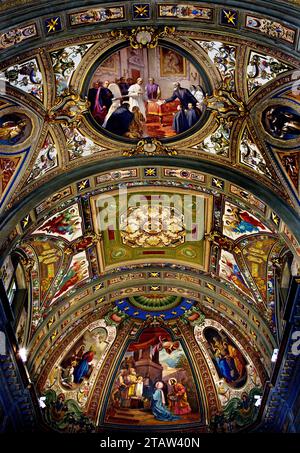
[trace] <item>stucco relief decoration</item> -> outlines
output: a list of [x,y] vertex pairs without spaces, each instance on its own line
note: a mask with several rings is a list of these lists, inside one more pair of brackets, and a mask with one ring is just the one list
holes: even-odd
[[152,27],[148,27],[141,27],[133,28],[130,32],[116,31],[112,31],[111,33],[113,37],[125,37],[129,39],[130,44],[132,48],[136,49],[144,47],[155,48],[158,44],[158,39],[167,36],[172,35],[175,31],[175,27],[166,26],[161,30]]
[[71,124],[74,126],[79,126],[83,118],[83,114],[87,111],[90,104],[87,99],[81,99],[79,94],[72,90],[64,93],[61,97],[57,99],[56,104],[48,111],[46,119],[49,122],[57,122],[67,126]]

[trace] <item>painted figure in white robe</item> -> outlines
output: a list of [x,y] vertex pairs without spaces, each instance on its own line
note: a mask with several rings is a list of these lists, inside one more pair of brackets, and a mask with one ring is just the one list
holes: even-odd
[[138,376],[137,381],[135,388],[135,396],[139,398],[142,398],[143,394],[143,376]]
[[131,85],[128,90],[129,101],[130,107],[130,111],[132,111],[134,106],[137,106],[144,117],[146,118],[146,112],[144,98],[144,91],[142,86],[143,82],[143,78],[138,78],[135,84]]

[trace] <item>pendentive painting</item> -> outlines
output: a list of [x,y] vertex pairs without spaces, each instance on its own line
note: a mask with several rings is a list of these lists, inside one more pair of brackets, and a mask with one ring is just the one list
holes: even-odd
[[247,371],[246,367],[247,363],[243,355],[231,340],[227,334],[214,328],[210,327],[204,330],[204,336],[208,344],[208,350],[220,378],[224,378],[226,382],[230,387],[236,388],[240,388],[247,382]]
[[205,94],[205,88],[201,75],[192,62],[176,51],[162,46],[158,46],[154,48],[134,49],[130,47],[126,47],[114,53],[99,65],[94,74],[89,89],[88,98],[91,104],[90,109],[91,114],[98,125],[109,133],[125,138],[138,140],[144,137],[171,138],[188,130],[197,124],[201,117],[204,109],[203,101]]
[[[65,414],[66,416],[67,407],[77,410],[82,410],[87,405],[90,394],[100,369],[116,337],[116,329],[112,326],[107,326],[105,320],[101,319],[91,324],[79,337],[74,339],[58,359],[49,374],[45,385],[42,390],[44,395],[51,398],[57,395],[57,399],[63,404],[52,407],[49,415],[51,422],[56,426],[62,427],[66,422]],[[67,402],[67,406],[63,402]]]
[[289,106],[276,105],[272,105],[264,111],[262,116],[263,120],[263,124],[265,129],[269,134],[275,138],[283,140],[289,140],[298,138],[300,134],[300,116],[298,112],[294,109]]
[[12,112],[14,113],[6,114],[0,117],[0,145],[12,146],[14,145],[23,143],[30,135],[32,129],[32,125],[30,120],[25,114]]
[[85,332],[63,359],[60,365],[60,383],[63,388],[72,390],[80,387],[83,383],[87,384],[95,366],[107,348],[107,338],[108,334],[106,329],[102,327],[99,327],[91,332],[89,331]]
[[130,343],[122,359],[110,391],[109,399],[105,419],[106,423],[120,424],[136,426],[152,425],[189,424],[201,421],[201,415],[198,391],[195,384],[191,367],[180,341],[175,341],[167,331],[159,327],[151,327],[144,330],[136,341]]

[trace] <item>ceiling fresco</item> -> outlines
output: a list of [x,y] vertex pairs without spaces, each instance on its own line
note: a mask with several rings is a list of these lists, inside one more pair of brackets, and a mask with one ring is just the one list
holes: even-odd
[[[116,265],[125,264],[129,261],[143,262],[147,256],[147,262],[154,262],[159,255],[160,261],[169,263],[181,261],[185,264],[197,264],[199,268],[203,269],[207,268],[209,257],[207,256],[208,246],[205,234],[209,233],[211,227],[212,205],[212,199],[204,196],[186,200],[183,193],[177,193],[173,190],[168,193],[156,191],[146,192],[140,190],[139,192],[128,192],[129,198],[121,193],[116,200],[111,193],[108,201],[106,197],[101,196],[91,200],[93,221],[96,234],[102,234],[102,240],[98,247],[98,251],[101,270],[107,270]],[[115,224],[116,214],[120,220],[118,229]],[[184,222],[184,216],[188,216],[190,225]],[[105,207],[109,202],[108,214]],[[115,206],[112,204],[115,199]],[[183,207],[185,211],[183,216]]]
[[[235,404],[241,398],[254,405],[254,395],[259,395],[268,372],[270,356],[276,341],[277,330],[274,301],[274,266],[290,245],[282,228],[275,225],[270,208],[252,195],[225,181],[196,172],[160,167],[132,168],[125,171],[105,173],[97,175],[98,188],[90,189],[91,182],[76,184],[78,196],[70,186],[37,206],[24,227],[24,222],[19,223],[25,234],[16,245],[14,253],[19,255],[32,285],[32,310],[20,319],[19,338],[26,337],[29,350],[29,368],[42,394],[46,396],[49,406],[58,398],[68,401],[66,412],[81,414],[88,409],[104,363],[116,367],[111,381],[106,383],[110,389],[103,396],[103,409],[98,423],[109,426],[122,425],[132,416],[134,427],[142,423],[139,414],[143,411],[149,412],[149,401],[145,395],[142,403],[134,402],[129,391],[121,391],[116,383],[123,379],[132,379],[132,390],[137,382],[148,386],[148,393],[155,391],[155,381],[167,382],[169,394],[175,391],[169,381],[174,377],[183,388],[195,373],[193,361],[183,348],[181,328],[189,331],[205,325],[223,325],[223,317],[229,317],[250,349],[247,353],[240,348],[236,337],[226,331],[202,337],[195,331],[195,342],[199,344],[216,392],[214,403],[230,413],[234,410],[238,430],[254,419],[240,415]],[[193,386],[185,396],[185,409],[170,410],[162,419],[151,416],[146,424],[173,427],[178,421],[203,430],[203,416],[198,406],[192,407],[189,401],[194,401],[193,391],[205,407],[205,389]],[[143,345],[134,355],[124,342],[127,334],[120,334],[123,328],[138,345],[146,334],[144,324],[154,329],[157,341],[179,344],[175,355],[172,349],[163,358],[153,358],[160,346],[150,343],[146,352]],[[103,338],[98,345],[98,327],[88,340],[82,336],[83,325],[91,332],[90,317],[101,320]],[[45,418],[56,429],[65,429],[66,417],[60,423],[50,411]],[[111,349],[117,340],[108,333],[112,327],[121,342],[117,349],[123,357],[114,356]],[[177,213],[184,200],[187,205],[189,225],[184,224],[184,218]],[[233,358],[229,369],[223,359],[230,350]],[[138,357],[148,354],[148,365],[139,364]],[[117,191],[113,184],[122,180],[123,193]],[[121,365],[126,358],[134,363],[126,369]],[[193,222],[197,202],[202,208]],[[159,329],[167,329],[165,341]],[[115,218],[120,219],[119,228],[114,226]],[[73,338],[76,325],[79,333]],[[189,194],[188,203],[183,197]],[[165,230],[163,222],[169,223]],[[111,344],[105,339],[108,334]],[[124,219],[130,220],[122,226]]]
[[[179,156],[190,156],[217,162],[229,167],[233,164],[239,170],[249,175],[268,178],[271,188],[272,184],[285,200],[294,189],[295,185],[288,173],[286,159],[297,145],[299,110],[297,99],[289,97],[293,83],[291,71],[298,63],[285,56],[278,51],[278,60],[269,54],[258,54],[236,39],[233,47],[228,42],[205,40],[209,36],[201,36],[201,42],[192,31],[179,33],[171,31],[172,38],[165,37],[165,46],[156,46],[145,53],[144,49],[127,47],[125,37],[113,36],[108,47],[105,37],[94,43],[80,44],[53,50],[53,46],[37,58],[44,69],[38,79],[32,77],[38,62],[29,59],[21,65],[7,68],[4,73],[14,96],[23,98],[20,92],[26,90],[28,103],[33,108],[37,107],[32,97],[44,103],[44,110],[39,103],[38,110],[44,117],[44,130],[38,146],[30,153],[32,170],[27,179],[23,178],[18,186],[17,199],[54,176],[77,167],[80,159],[101,158],[139,153],[152,155],[171,152]],[[30,87],[31,80],[43,82],[46,88],[50,84],[57,87],[54,92],[46,90],[44,102]],[[270,98],[269,91],[280,83],[287,87],[275,96],[280,102]],[[283,161],[271,145],[275,142],[284,146],[286,155]],[[90,106],[82,102],[78,108],[71,107],[77,95],[89,98]],[[173,146],[158,145],[157,139],[173,141],[178,133],[182,138]],[[137,103],[136,118],[122,106]],[[173,57],[167,67],[178,66],[172,69],[172,77],[165,72],[164,61]],[[100,65],[96,63],[100,53],[111,53]],[[279,124],[277,117],[280,108],[284,110],[286,119]],[[116,52],[110,50],[113,42],[122,44],[122,49]],[[119,121],[119,114],[123,125],[117,132],[113,125],[114,120]],[[141,90],[141,94],[128,95],[129,88]],[[137,96],[147,98],[147,102],[138,106]],[[241,67],[241,61],[245,61],[244,68],[237,70],[237,58]],[[132,83],[133,77],[141,79],[141,85]],[[257,109],[261,110],[263,105],[264,115],[254,115]],[[84,69],[92,65],[96,68],[84,74]],[[295,165],[293,153],[288,161]],[[11,204],[17,196],[10,194]],[[105,84],[106,88],[94,88],[98,85]],[[3,129],[3,138],[10,134]],[[122,136],[122,147],[119,142],[118,134]],[[21,119],[14,118],[15,124],[20,123]],[[281,173],[277,172],[278,164],[282,167]],[[184,110],[177,110],[181,102]],[[279,106],[284,96],[284,106]],[[18,141],[17,135],[10,143]],[[108,99],[102,99],[105,91]],[[5,173],[7,179],[12,170]],[[180,85],[175,90],[174,83]],[[134,142],[142,142],[135,147]],[[286,138],[291,145],[287,147]]]
[[[259,418],[258,402],[272,373],[271,356],[278,346],[282,325],[278,317],[277,282],[286,262],[290,259],[296,275],[299,269],[299,167],[300,99],[293,76],[300,68],[296,28],[291,24],[245,11],[196,4],[132,4],[116,4],[73,7],[65,12],[20,25],[0,32],[0,49],[4,49],[0,64],[6,87],[0,98],[0,168],[1,274],[7,293],[13,295],[22,282],[28,298],[15,320],[17,342],[28,351],[27,368],[39,397],[44,396],[43,422],[52,430],[60,432],[84,431],[89,432],[113,429],[211,432],[248,430]],[[14,44],[18,43],[20,52],[16,58]]]

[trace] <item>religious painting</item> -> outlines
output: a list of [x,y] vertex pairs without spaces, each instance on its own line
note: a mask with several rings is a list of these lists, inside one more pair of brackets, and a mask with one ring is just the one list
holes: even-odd
[[168,77],[174,75],[180,77],[186,77],[186,61],[184,57],[176,52],[172,50],[166,48],[160,47],[160,73],[162,77]]
[[118,368],[114,381],[111,387],[105,418],[105,423],[124,424],[132,426],[183,424],[201,422],[201,414],[199,397],[190,363],[180,341],[173,339],[168,331],[159,327],[150,327],[143,330],[135,341],[130,342]]
[[54,215],[47,219],[38,229],[34,231],[34,234],[42,233],[50,235],[64,238],[69,241],[72,241],[83,235],[82,234],[82,221],[81,217],[79,213],[79,208],[77,204],[74,204],[66,209]]
[[[60,383],[63,388],[70,389],[79,388],[84,381],[88,382],[95,364],[100,358],[104,352],[107,346],[106,338],[108,334],[105,328],[99,327],[91,332],[87,331],[75,344],[66,355],[60,364]],[[84,393],[80,396],[84,399]]]
[[299,184],[300,166],[300,154],[299,150],[294,152],[278,152],[277,154],[280,161],[286,173],[292,184],[295,188],[297,192],[300,190]]
[[235,240],[244,235],[248,235],[261,232],[271,232],[258,218],[251,214],[247,211],[236,206],[228,202],[225,202],[225,207],[223,217],[223,233],[227,236],[234,240]]
[[243,387],[247,380],[247,368],[246,370],[247,361],[239,350],[225,332],[216,329],[212,327],[208,327],[204,329],[204,336],[207,342],[208,350],[218,373],[220,379],[223,378],[228,385],[232,387],[239,388]]
[[[118,54],[114,54],[112,55],[106,59],[102,66],[102,70],[104,70],[114,74],[115,72],[116,74],[118,64],[120,64],[119,60],[119,56]],[[134,52],[135,52],[133,48],[132,50]]]
[[250,296],[252,295],[248,287],[248,285],[243,275],[240,270],[238,265],[233,255],[230,253],[222,249],[221,253],[221,257],[219,263],[219,275],[226,280],[234,285],[243,292]]
[[32,124],[28,117],[24,114],[18,113],[7,113],[0,117],[0,145],[11,146],[24,142],[29,136],[31,132],[32,128]]
[[67,272],[63,273],[63,277],[60,283],[58,291],[55,294],[52,300],[53,301],[60,297],[76,286],[81,283],[89,277],[89,265],[85,250],[73,256],[71,261],[70,266]]
[[12,184],[13,179],[16,174],[18,167],[22,158],[21,156],[13,157],[4,157],[0,156],[0,197],[4,197],[3,193],[8,191],[8,186]]
[[224,328],[218,321],[206,318],[202,325],[195,327],[194,332],[195,338],[208,364],[214,382],[218,397],[222,410],[228,407],[228,403],[234,399],[239,398],[243,399],[243,394],[250,392],[254,389],[261,390],[262,386],[261,378],[251,358],[243,348]]
[[62,354],[49,374],[44,390],[52,389],[58,393],[62,393],[65,397],[72,398],[83,409],[86,404],[91,390],[100,369],[111,346],[115,339],[116,333],[115,327],[106,325],[105,321],[102,319],[92,323],[87,330],[86,330],[73,340],[66,351]]
[[62,353],[49,373],[45,386],[42,390],[45,397],[45,401],[46,407],[43,415],[48,423],[56,429],[69,432],[89,432],[94,429],[92,422],[84,415],[91,391],[96,379],[108,353],[115,339],[116,331],[115,327],[107,326],[104,320],[101,319],[94,322],[82,333],[73,340],[66,351]]
[[294,109],[289,106],[281,105],[272,105],[263,112],[262,119],[263,125],[266,131],[273,137],[282,140],[286,140],[297,139],[300,135],[300,113]]
[[137,140],[148,137],[164,138],[173,137],[190,129],[196,125],[202,116],[204,109],[203,98],[206,91],[202,77],[191,61],[174,50],[160,46],[154,48],[136,49],[125,47],[112,54],[98,66],[94,73],[89,87],[88,98],[91,104],[90,111],[94,122],[104,131],[126,139]]

